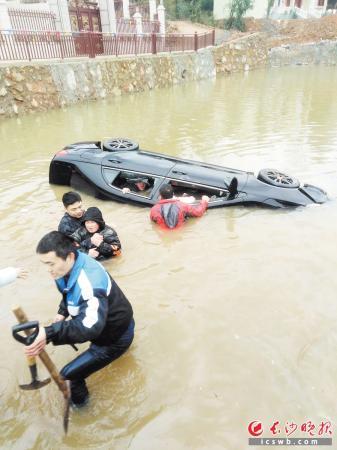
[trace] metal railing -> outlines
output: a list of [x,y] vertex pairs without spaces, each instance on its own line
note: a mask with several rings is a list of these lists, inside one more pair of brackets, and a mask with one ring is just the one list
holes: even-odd
[[204,34],[184,35],[173,34],[163,35],[153,33],[140,35],[134,34],[113,34],[89,32],[79,32],[73,33],[22,31],[0,32],[0,61],[55,59],[60,59],[80,57],[88,57],[93,58],[99,55],[124,55],[155,54],[161,52],[184,51],[196,51],[202,48],[214,45],[215,37],[214,29],[213,31]]
[[160,31],[160,22],[157,20],[153,20],[153,21],[145,19],[143,19],[142,22],[142,29],[143,33],[159,33]]
[[27,10],[12,8],[8,8],[8,12],[13,30],[27,30],[50,31],[56,31],[56,17],[53,13],[46,11]]
[[132,33],[136,33],[137,29],[136,28],[136,23],[134,19],[127,19],[121,18],[116,20],[116,25],[117,33],[126,34]]

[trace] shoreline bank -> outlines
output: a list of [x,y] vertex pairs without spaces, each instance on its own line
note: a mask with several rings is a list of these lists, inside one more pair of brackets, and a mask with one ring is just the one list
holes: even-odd
[[78,58],[71,60],[54,60],[30,62],[0,62],[0,119],[21,116],[28,113],[41,112],[56,108],[60,108],[84,101],[91,101],[155,89],[169,87],[173,85],[213,78],[238,72],[245,72],[266,67],[280,67],[288,65],[318,64],[337,65],[337,40],[331,40],[309,43],[283,45],[269,49],[262,33],[255,33],[220,45],[193,52],[181,52],[153,55],[141,55],[129,57],[116,57]]

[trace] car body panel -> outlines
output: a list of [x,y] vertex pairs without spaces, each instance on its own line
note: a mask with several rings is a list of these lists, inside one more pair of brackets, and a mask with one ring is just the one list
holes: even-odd
[[[240,204],[257,204],[281,208],[292,206],[303,206],[315,203],[324,203],[327,199],[327,194],[321,189],[315,186],[305,184],[298,187],[274,185],[255,177],[254,173],[170,156],[138,149],[126,150],[106,151],[100,142],[93,141],[70,144],[55,155],[50,164],[49,181],[55,184],[71,185],[72,176],[76,173],[94,187],[96,194],[102,197],[118,201],[146,206],[151,206],[159,200],[159,191],[162,184],[169,183],[173,186],[176,195],[193,195],[199,198],[204,194],[210,197],[209,208],[229,206]],[[121,181],[130,177],[144,177],[149,181],[150,187],[147,191],[123,193]],[[237,180],[237,191],[235,195],[230,195],[229,187],[234,176]]]

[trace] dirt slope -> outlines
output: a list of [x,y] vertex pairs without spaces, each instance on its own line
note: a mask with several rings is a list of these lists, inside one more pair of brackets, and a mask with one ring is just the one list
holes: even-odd
[[[222,27],[216,28],[216,43],[235,39],[239,37],[257,32],[261,32],[265,33],[268,40],[268,45],[271,47],[283,44],[292,43],[317,42],[321,40],[328,40],[337,39],[337,15],[325,16],[319,19],[304,19],[282,20],[258,19],[248,18],[245,20],[247,32],[243,33],[236,30],[226,31]],[[203,33],[211,28],[204,25],[185,21],[170,21],[167,32],[183,34]]]
[[337,39],[337,16],[332,15],[330,16],[325,16],[319,19],[300,19],[273,21],[265,19],[261,20],[247,19],[246,22],[247,32],[251,33],[252,32],[261,31],[266,33],[271,41],[275,41],[275,43],[293,43],[316,42],[322,40],[328,40]]

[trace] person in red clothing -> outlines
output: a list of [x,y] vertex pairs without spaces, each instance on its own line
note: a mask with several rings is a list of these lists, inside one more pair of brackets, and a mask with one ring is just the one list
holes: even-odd
[[164,184],[160,189],[160,201],[151,208],[150,216],[151,220],[158,224],[162,229],[174,229],[179,227],[183,224],[187,217],[201,217],[207,209],[209,198],[207,195],[202,196],[201,202],[197,204],[189,204],[185,203],[178,198],[173,198],[173,187],[169,184]]

